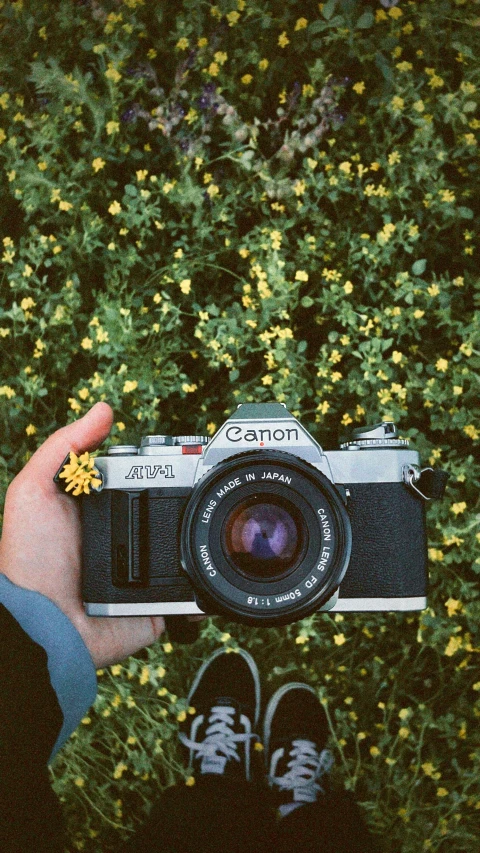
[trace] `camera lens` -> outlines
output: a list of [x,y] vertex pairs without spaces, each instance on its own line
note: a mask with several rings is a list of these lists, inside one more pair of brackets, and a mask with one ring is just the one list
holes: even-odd
[[227,615],[247,624],[284,624],[308,616],[327,603],[339,587],[348,565],[351,549],[351,526],[345,507],[337,490],[324,474],[306,461],[284,451],[268,450],[252,450],[229,457],[211,468],[194,487],[183,517],[180,541],[182,566],[188,575],[203,610]]
[[222,540],[223,551],[232,565],[245,576],[258,581],[280,580],[296,566],[305,547],[306,537],[305,525],[292,503],[281,498],[254,496],[237,504],[225,519]]

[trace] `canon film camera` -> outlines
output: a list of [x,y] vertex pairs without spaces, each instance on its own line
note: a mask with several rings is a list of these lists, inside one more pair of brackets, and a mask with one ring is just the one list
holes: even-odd
[[278,625],[293,622],[317,611],[401,611],[425,609],[427,589],[427,549],[424,500],[443,495],[447,474],[430,468],[421,471],[419,457],[399,435],[392,421],[355,429],[339,450],[325,451],[282,403],[241,404],[213,437],[152,435],[142,438],[140,446],[112,446],[94,461],[101,483],[94,493],[81,495],[83,550],[83,599],[89,616],[223,614],[246,624]]

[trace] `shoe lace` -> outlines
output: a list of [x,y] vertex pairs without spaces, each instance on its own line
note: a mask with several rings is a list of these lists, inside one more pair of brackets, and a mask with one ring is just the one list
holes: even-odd
[[258,739],[258,735],[251,732],[251,724],[249,718],[241,713],[240,722],[246,730],[242,733],[235,733],[233,730],[235,711],[234,707],[218,705],[211,708],[206,731],[204,739],[200,742],[195,739],[199,727],[204,721],[204,715],[198,715],[193,722],[190,739],[183,733],[179,733],[179,738],[184,745],[190,749],[190,763],[194,757],[201,759],[200,774],[211,773],[223,775],[227,761],[232,759],[240,763],[241,759],[238,753],[238,747],[240,743],[245,743],[246,776],[247,781],[250,777],[250,752],[248,745],[252,738]]
[[269,777],[270,786],[276,785],[280,791],[293,791],[293,798],[295,802],[316,802],[318,792],[325,793],[318,781],[329,772],[334,762],[334,758],[330,750],[324,749],[319,753],[314,742],[307,740],[300,739],[292,741],[292,748],[289,754],[291,759],[288,763],[288,771],[282,776],[275,776],[278,764],[285,754],[285,749],[281,747],[272,754]]

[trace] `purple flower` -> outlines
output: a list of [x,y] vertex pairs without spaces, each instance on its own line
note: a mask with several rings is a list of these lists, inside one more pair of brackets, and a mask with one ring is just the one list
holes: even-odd
[[125,110],[121,116],[121,121],[124,123],[131,123],[135,122],[138,116],[140,108],[139,104],[133,103]]

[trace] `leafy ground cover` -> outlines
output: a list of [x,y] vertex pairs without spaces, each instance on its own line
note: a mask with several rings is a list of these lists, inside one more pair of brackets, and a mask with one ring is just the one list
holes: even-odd
[[193,647],[172,646],[166,638],[151,649],[99,674],[99,699],[52,767],[55,786],[64,803],[73,850],[110,850],[142,820],[160,787],[192,781],[177,752],[176,731],[185,714],[187,686],[200,661],[220,643],[248,648],[259,663],[267,695],[286,679],[303,678],[317,687],[330,717],[337,783],[355,791],[386,852],[471,851],[478,842],[480,755],[478,541],[479,440],[478,203],[479,0],[393,2],[224,0],[216,3],[123,0],[45,3],[19,0],[0,3],[0,148],[2,195],[0,218],[0,488],[3,499],[7,484],[48,434],[102,399],[115,408],[114,443],[136,443],[149,432],[213,434],[240,401],[282,401],[328,449],[347,426],[393,418],[425,459],[450,472],[448,498],[428,508],[431,591],[428,610],[420,614],[319,615],[282,629],[257,630],[209,618]]

